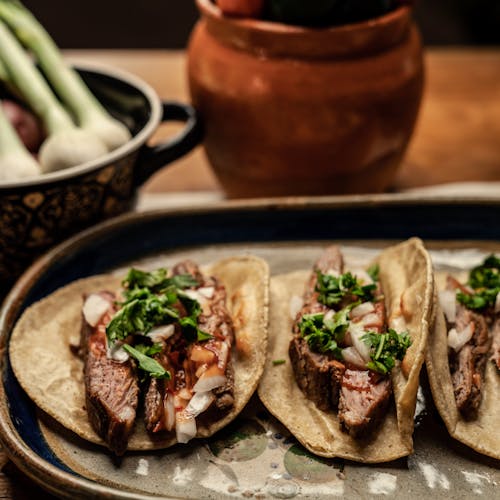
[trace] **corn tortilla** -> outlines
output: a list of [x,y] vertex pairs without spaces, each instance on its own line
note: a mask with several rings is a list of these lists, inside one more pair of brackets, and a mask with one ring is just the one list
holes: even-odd
[[[424,359],[426,345],[433,313],[433,277],[431,260],[420,239],[414,238],[403,243],[383,250],[376,261],[380,267],[380,280],[385,299],[389,326],[399,331],[407,330],[413,342],[400,366],[392,370],[394,401],[380,427],[367,439],[354,439],[340,429],[336,412],[319,410],[314,403],[306,398],[296,383],[288,353],[293,321],[290,312],[290,302],[293,296],[301,296],[311,271],[298,271],[274,277],[271,281],[271,304],[268,357],[264,373],[259,386],[259,396],[270,412],[284,424],[303,446],[313,453],[325,457],[338,457],[365,463],[376,463],[387,462],[410,454],[413,450],[413,422],[420,372]],[[273,366],[272,360],[285,359],[285,364]]]
[[[95,432],[89,422],[85,406],[85,392],[82,361],[70,351],[70,343],[77,343],[80,335],[83,295],[103,290],[118,291],[122,278],[110,275],[100,275],[73,282],[34,304],[25,311],[15,327],[10,341],[9,352],[12,368],[20,384],[32,400],[43,410],[64,426],[88,441],[105,446],[104,442]],[[250,255],[225,259],[201,269],[204,274],[216,276],[227,290],[227,307],[233,318],[235,328],[236,346],[233,350],[234,384],[234,407],[226,416],[204,427],[199,426],[197,437],[208,437],[232,421],[244,407],[256,389],[264,367],[267,345],[268,299],[269,270],[266,261]],[[148,450],[168,447],[177,443],[174,435],[162,440],[153,438],[148,434],[142,421],[138,418],[128,445],[128,450]]]

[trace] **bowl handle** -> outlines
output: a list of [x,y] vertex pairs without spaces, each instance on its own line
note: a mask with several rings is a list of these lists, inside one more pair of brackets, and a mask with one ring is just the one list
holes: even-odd
[[199,119],[195,110],[192,106],[175,102],[165,101],[161,103],[163,108],[162,122],[173,121],[180,121],[186,124],[182,131],[166,142],[155,146],[143,146],[140,153],[135,170],[135,184],[138,186],[142,184],[153,174],[158,170],[168,164],[178,159],[193,149],[201,142],[203,134]]

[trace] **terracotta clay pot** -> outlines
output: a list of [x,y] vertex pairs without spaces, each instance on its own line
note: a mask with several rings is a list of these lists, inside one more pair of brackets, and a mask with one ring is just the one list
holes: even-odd
[[423,61],[420,37],[411,17],[411,9],[403,6],[383,16],[360,23],[324,29],[311,29],[257,20],[224,17],[211,0],[196,0],[202,17],[193,31],[189,46],[189,82],[193,102],[204,120],[206,154],[227,195],[233,197],[378,192],[388,188],[401,161],[414,127],[423,91]]

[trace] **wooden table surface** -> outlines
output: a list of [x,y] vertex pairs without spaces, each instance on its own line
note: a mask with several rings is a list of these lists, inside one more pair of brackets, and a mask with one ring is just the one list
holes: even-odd
[[[454,48],[450,49],[429,49],[426,56],[427,76],[426,92],[416,132],[396,182],[394,189],[406,189],[450,182],[500,180],[500,49],[477,49]],[[107,51],[68,51],[67,55],[73,62],[88,62],[114,66],[138,75],[149,83],[163,99],[188,101],[184,53],[168,51]],[[170,167],[156,174],[144,187],[144,192],[221,191],[207,163],[200,146],[193,152]],[[46,499],[53,498],[36,486],[17,469],[0,449],[0,499]],[[174,132],[175,125],[163,126],[152,140],[158,140]]]

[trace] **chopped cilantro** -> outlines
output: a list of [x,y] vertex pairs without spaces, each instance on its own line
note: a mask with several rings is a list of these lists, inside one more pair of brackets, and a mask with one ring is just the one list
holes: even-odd
[[457,292],[457,301],[466,307],[473,310],[480,310],[489,307],[494,307],[498,293],[500,293],[500,259],[494,255],[489,255],[482,264],[472,269],[469,275],[468,284],[475,292],[471,294],[465,293],[459,290]]
[[378,264],[374,264],[367,269],[367,273],[372,279],[375,282],[379,281],[379,275],[380,269]]
[[379,334],[369,332],[361,338],[371,349],[370,356],[372,360],[365,365],[371,370],[376,371],[382,374],[386,374],[390,372],[395,365],[395,361],[403,359],[407,350],[411,345],[412,342],[407,332],[399,334],[394,329],[389,329],[387,333]]
[[[119,304],[121,308],[117,311],[105,329],[110,344],[134,334],[146,334],[155,326],[167,324],[178,321],[181,327],[182,332],[188,342],[203,341],[213,337],[209,334],[202,331],[198,328],[198,318],[201,313],[201,307],[198,301],[189,297],[183,289],[200,284],[190,275],[178,275],[168,278],[166,269],[161,269],[151,272],[146,272],[136,269],[131,269],[122,283],[125,288],[124,295],[125,300]],[[178,310],[174,305],[180,301],[187,312],[187,316],[181,318]]]
[[338,344],[343,340],[346,331],[349,325],[348,315],[353,306],[349,306],[335,313],[331,319],[325,319],[324,313],[310,314],[303,315],[298,325],[302,336],[307,342],[309,346],[313,351],[321,353],[332,353],[337,359],[342,359],[341,349]]
[[482,290],[477,292],[473,294],[469,294],[458,291],[457,294],[457,301],[462,304],[466,307],[472,310],[478,310],[493,306],[495,305],[497,295],[500,291],[500,286],[498,289]]
[[123,349],[138,361],[140,369],[147,373],[150,377],[162,379],[170,380],[171,376],[170,372],[164,369],[156,360],[149,356],[143,353],[139,350],[127,344],[123,344]]
[[146,333],[157,325],[169,323],[178,318],[179,314],[175,309],[171,307],[172,303],[167,295],[154,295],[146,289],[141,289],[141,296],[132,296],[130,300],[123,303],[123,307],[117,311],[107,326],[106,331],[108,339],[111,343],[125,338],[129,335],[139,333]]
[[198,281],[189,274],[178,275],[167,278],[167,269],[161,268],[151,272],[147,272],[132,268],[128,273],[122,284],[125,287],[131,290],[135,288],[147,288],[154,292],[161,291],[168,287],[173,286],[178,289],[183,289],[199,285]]
[[468,283],[472,288],[477,289],[490,288],[488,289],[500,287],[500,258],[490,254],[480,266],[478,266],[471,270],[469,277]]
[[319,294],[318,301],[329,307],[333,307],[341,302],[344,297],[354,296],[363,302],[374,300],[374,292],[376,288],[375,284],[362,285],[354,275],[349,272],[343,274],[339,276],[328,275],[317,271],[317,283],[315,289]]
[[286,360],[284,359],[277,359],[272,361],[273,366],[276,366],[281,365],[286,363]]

